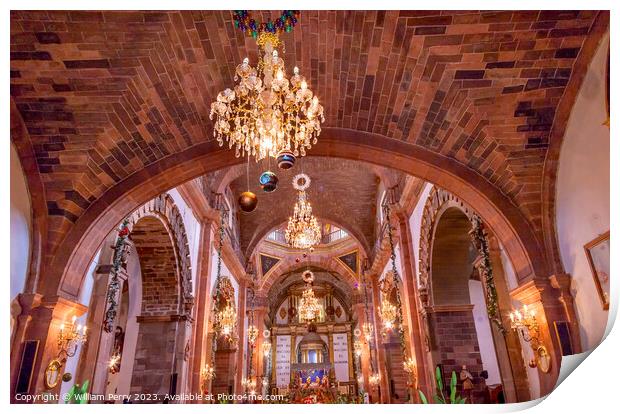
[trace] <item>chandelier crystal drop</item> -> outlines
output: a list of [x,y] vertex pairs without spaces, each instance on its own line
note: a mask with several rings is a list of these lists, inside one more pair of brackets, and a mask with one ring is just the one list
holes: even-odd
[[309,286],[303,291],[299,309],[300,314],[300,318],[302,321],[311,322],[318,318],[320,313],[321,307],[317,298],[315,297],[313,289]]
[[237,84],[232,89],[228,88],[218,94],[216,101],[211,104],[210,119],[214,121],[214,136],[221,147],[227,141],[229,148],[235,148],[235,157],[241,157],[248,153],[258,161],[267,157],[277,157],[280,151],[291,151],[296,156],[304,156],[307,150],[316,143],[321,131],[321,123],[324,122],[323,108],[318,99],[309,88],[307,80],[300,75],[297,66],[293,71],[293,77],[287,78],[283,59],[278,54],[277,47],[280,43],[275,34],[261,33],[257,40],[260,58],[257,67],[252,67],[247,57],[237,66],[234,79]]
[[[299,174],[293,180],[293,185],[299,191],[298,195],[298,199],[294,207],[293,215],[289,218],[287,227],[285,231],[285,240],[291,247],[299,249],[308,249],[320,243],[321,239],[321,228],[316,218],[312,213],[312,207],[307,198],[306,190],[310,183],[310,178],[305,174]],[[303,184],[298,183],[303,179]]]
[[216,317],[217,318],[217,322],[221,330],[221,334],[227,336],[231,336],[234,330],[236,323],[237,316],[236,311],[233,305],[228,301],[225,307],[220,311],[218,313]]

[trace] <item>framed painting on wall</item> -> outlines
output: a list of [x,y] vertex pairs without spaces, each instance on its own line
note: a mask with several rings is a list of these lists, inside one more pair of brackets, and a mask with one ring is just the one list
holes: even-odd
[[608,231],[583,246],[593,275],[594,281],[604,310],[609,310],[610,280],[610,232]]

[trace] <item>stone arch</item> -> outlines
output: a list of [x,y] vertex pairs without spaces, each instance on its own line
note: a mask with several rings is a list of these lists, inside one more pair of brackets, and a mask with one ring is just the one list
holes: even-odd
[[460,209],[470,220],[473,212],[466,204],[457,197],[446,190],[433,186],[424,206],[422,218],[421,222],[419,252],[419,261],[418,265],[419,273],[420,296],[424,306],[428,306],[432,303],[432,280],[430,276],[431,269],[432,249],[432,242],[438,220],[442,213],[450,207],[454,207]]
[[[144,246],[153,249],[157,248],[156,243],[165,243],[166,234],[170,239],[172,251],[168,252],[176,265],[176,273],[175,277],[179,287],[179,297],[177,302],[179,306],[176,311],[180,314],[190,315],[193,304],[191,265],[188,240],[182,216],[178,208],[169,194],[165,193],[157,196],[146,203],[136,210],[128,217],[130,236],[137,248],[140,255],[137,242],[141,241]],[[153,237],[144,234],[150,231]],[[150,242],[148,238],[154,238]],[[158,240],[154,240],[156,235]],[[165,250],[166,246],[161,248]]]
[[140,313],[137,317],[138,327],[138,335],[130,388],[130,392],[163,395],[176,391],[177,384],[182,384],[180,377],[184,371],[184,350],[193,303],[188,241],[181,215],[169,194],[161,194],[143,205],[128,217],[129,239],[134,246],[140,263],[142,293],[141,300]]
[[[477,205],[477,212],[486,223],[490,223],[493,230],[504,246],[514,266],[519,282],[524,283],[537,277],[547,276],[547,267],[540,242],[531,224],[511,201],[486,179],[455,160],[406,143],[384,137],[380,135],[335,128],[325,128],[318,145],[313,148],[313,155],[355,159],[397,169],[435,184],[459,196],[470,205]],[[142,171],[131,176],[108,191],[88,208],[68,232],[50,265],[46,283],[42,290],[46,293],[72,298],[76,296],[88,263],[94,255],[101,242],[103,233],[122,220],[125,214],[151,198],[197,176],[243,162],[230,151],[219,148],[215,142],[207,142],[195,146],[172,157],[167,157],[148,166]]]

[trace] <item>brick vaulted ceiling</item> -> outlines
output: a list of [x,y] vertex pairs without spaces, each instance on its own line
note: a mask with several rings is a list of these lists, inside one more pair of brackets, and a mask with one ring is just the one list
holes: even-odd
[[[481,174],[511,199],[539,230],[541,218],[541,179],[552,123],[577,57],[597,14],[592,11],[447,12],[417,11],[304,11],[294,33],[284,35],[286,66],[298,65],[325,106],[326,127],[353,129],[384,135],[454,158]],[[59,242],[67,229],[110,187],[155,161],[212,138],[208,106],[219,91],[233,84],[233,70],[246,55],[256,62],[256,44],[234,28],[230,11],[136,12],[16,11],[11,13],[11,95],[29,133],[43,184],[49,217],[50,241]]]
[[[378,177],[373,166],[362,162],[335,158],[309,156],[297,164],[294,168],[285,171],[272,167],[279,177],[278,189],[272,193],[263,193],[258,184],[258,178],[262,171],[267,170],[267,163],[249,163],[250,190],[258,195],[259,202],[256,210],[249,214],[239,213],[241,247],[248,257],[254,247],[266,233],[274,227],[285,223],[292,212],[297,195],[292,183],[292,178],[302,170],[309,175],[312,181],[307,193],[315,215],[320,219],[325,220],[343,227],[355,235],[366,249],[373,245],[375,238],[375,217],[376,212]],[[229,185],[236,196],[247,189],[246,172]]]

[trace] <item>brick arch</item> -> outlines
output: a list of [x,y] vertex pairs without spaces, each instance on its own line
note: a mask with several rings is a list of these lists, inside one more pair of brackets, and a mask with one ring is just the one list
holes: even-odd
[[[334,220],[330,220],[323,217],[317,216],[317,219],[320,225],[324,223],[328,223],[336,226],[346,231],[353,240],[355,241],[361,252],[368,256],[369,252],[367,249],[367,243],[362,243],[365,239],[361,233],[356,229],[350,226]],[[247,257],[251,257],[258,253],[262,242],[268,234],[282,226],[287,224],[287,221],[275,220],[269,226],[262,232],[257,234],[252,240],[248,248],[248,252]]]
[[[423,148],[374,134],[345,129],[329,129],[325,128],[318,144],[312,150],[314,155],[355,159],[399,170],[437,185],[457,195],[469,205],[475,205],[477,213],[492,229],[506,248],[520,282],[528,281],[537,276],[543,277],[548,275],[540,242],[529,221],[510,200],[485,178],[451,158],[434,153]],[[129,212],[155,196],[195,177],[242,162],[234,156],[234,152],[219,148],[215,142],[207,142],[156,162],[124,180],[105,193],[84,212],[71,228],[52,259],[43,292],[48,294],[75,297],[88,266],[107,232]]]
[[347,266],[338,260],[327,256],[311,255],[297,263],[294,256],[290,255],[275,265],[267,275],[268,277],[261,281],[259,285],[259,291],[268,292],[283,274],[289,274],[298,271],[307,267],[311,267],[323,269],[331,273],[337,274],[345,280],[350,287],[354,287],[358,281],[351,273]]
[[425,204],[421,221],[418,267],[419,271],[420,296],[424,305],[427,306],[432,303],[432,289],[431,266],[433,239],[440,216],[449,208],[457,208],[462,211],[464,215],[470,219],[473,214],[473,210],[457,197],[446,190],[434,186],[431,190]]
[[[183,314],[190,314],[193,303],[191,265],[187,235],[182,217],[174,201],[170,195],[165,193],[157,196],[146,203],[132,213],[128,218],[131,239],[135,245],[142,264],[142,257],[149,258],[152,262],[149,266],[151,271],[159,274],[158,278],[169,288],[175,288],[177,308],[173,311]],[[164,276],[164,274],[174,276],[174,280]],[[142,268],[143,274],[146,269]],[[173,312],[172,308],[167,310]]]

